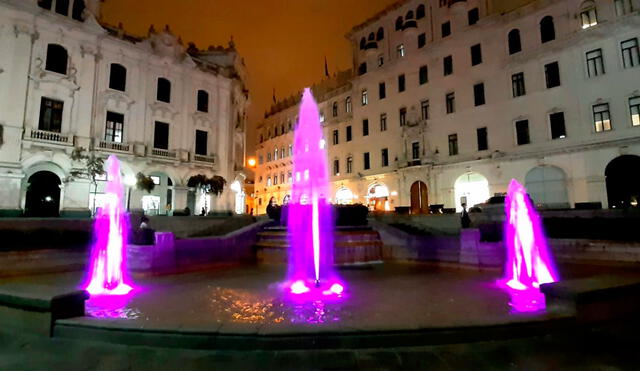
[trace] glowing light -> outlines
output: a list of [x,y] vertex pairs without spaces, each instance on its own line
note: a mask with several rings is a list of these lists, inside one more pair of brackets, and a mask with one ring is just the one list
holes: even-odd
[[46,202],[51,202],[53,200],[51,196],[46,196],[45,199]]
[[337,283],[336,283],[331,286],[330,291],[338,295],[342,294],[344,290],[344,287],[341,285]]
[[506,214],[504,239],[507,251],[507,257],[504,277],[500,284],[518,292],[512,292],[512,305],[515,310],[524,311],[538,310],[544,307],[544,298],[539,290],[540,284],[558,281],[558,278],[551,255],[550,255],[540,218],[526,192],[525,188],[514,179],[510,184],[505,202],[505,208]]
[[310,290],[304,283],[304,282],[299,280],[293,283],[290,288],[292,293],[295,294],[302,294],[310,291]]
[[256,165],[256,159],[254,158],[249,158],[247,162],[248,166],[251,167],[255,167]]
[[398,192],[397,191],[393,191],[389,194],[392,196],[398,196]]
[[89,281],[84,288],[92,295],[126,295],[133,289],[126,281],[126,266],[125,261],[126,255],[125,248],[127,239],[128,221],[127,217],[123,212],[123,188],[121,179],[119,162],[115,155],[110,155],[105,164],[107,169],[108,179],[105,192],[104,203],[97,216],[94,225],[94,242],[92,249],[89,273]]

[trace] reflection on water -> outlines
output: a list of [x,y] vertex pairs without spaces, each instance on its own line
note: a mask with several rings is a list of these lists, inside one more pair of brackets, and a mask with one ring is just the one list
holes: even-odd
[[510,298],[509,304],[511,308],[511,313],[523,313],[544,312],[546,309],[546,302],[544,294],[541,293],[539,289],[515,290],[507,287],[505,291],[509,294]]
[[120,296],[104,295],[92,296],[86,303],[86,314],[91,317],[100,318],[123,319],[137,319],[141,317],[141,311],[136,308],[129,307],[129,303],[133,296],[132,294]]

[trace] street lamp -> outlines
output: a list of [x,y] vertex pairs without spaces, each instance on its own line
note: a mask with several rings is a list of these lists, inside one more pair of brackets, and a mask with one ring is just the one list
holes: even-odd
[[249,168],[255,168],[256,164],[256,159],[252,157],[247,160],[247,164]]

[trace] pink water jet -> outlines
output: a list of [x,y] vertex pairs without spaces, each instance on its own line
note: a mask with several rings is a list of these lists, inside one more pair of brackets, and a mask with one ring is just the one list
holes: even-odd
[[85,289],[92,295],[126,295],[132,290],[132,286],[127,283],[126,264],[126,248],[128,224],[128,217],[123,211],[123,188],[119,162],[115,155],[110,155],[105,164],[107,175],[104,204],[97,214],[94,224],[94,242],[92,248],[88,279]]
[[499,283],[509,290],[512,298],[511,304],[516,311],[532,311],[544,309],[545,305],[544,298],[539,289],[541,284],[555,282],[559,279],[547,242],[540,218],[531,201],[524,187],[514,179],[510,183],[505,202],[506,219],[504,225],[504,240],[507,252],[504,277]]
[[[302,294],[317,292],[341,295],[343,288],[333,268],[333,228],[332,207],[329,202],[329,178],[327,162],[326,143],[323,137],[318,108],[309,88],[304,90],[300,107],[299,118],[294,136],[293,155],[293,180],[291,200],[288,206],[289,258],[288,282],[291,293]],[[340,286],[340,290],[330,288],[337,284]]]

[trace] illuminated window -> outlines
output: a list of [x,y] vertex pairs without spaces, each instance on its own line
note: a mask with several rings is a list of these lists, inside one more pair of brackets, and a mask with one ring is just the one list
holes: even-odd
[[596,6],[594,2],[590,0],[583,2],[581,8],[580,16],[582,28],[585,29],[597,25],[598,21],[597,16]]
[[397,46],[397,54],[398,58],[402,58],[406,56],[404,44],[401,44]]
[[629,105],[632,124],[634,126],[640,126],[640,96],[635,97],[629,98]]
[[366,89],[361,91],[361,102],[362,106],[366,106],[368,103],[368,93]]
[[593,106],[594,127],[596,132],[600,132],[609,131],[612,129],[609,107],[608,103],[603,104],[598,104]]

